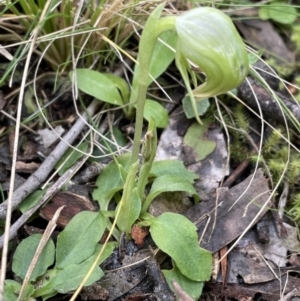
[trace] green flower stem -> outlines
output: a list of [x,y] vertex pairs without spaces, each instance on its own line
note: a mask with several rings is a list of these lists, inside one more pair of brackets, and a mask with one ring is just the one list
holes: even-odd
[[[139,156],[139,152],[140,148],[143,123],[143,115],[145,102],[145,98],[147,90],[147,85],[141,84],[139,85],[138,94],[138,99],[139,99],[137,107],[136,118],[135,129],[133,147],[131,160],[131,164],[138,160]],[[143,99],[144,96],[144,101]]]
[[141,214],[143,214],[147,212],[150,205],[153,200],[152,198],[147,197],[143,203],[142,205]]
[[[160,34],[165,31],[175,28],[175,23],[176,17],[172,17],[172,16],[161,19],[160,18],[164,5],[162,4],[157,7],[149,17],[145,25],[142,33],[140,42],[139,47],[139,56],[138,60],[139,64],[138,81],[137,106],[136,109],[136,122],[135,131],[131,161],[131,165],[138,160],[139,153],[141,141],[143,122],[144,109],[148,85],[148,81],[150,66],[151,61],[155,45]],[[134,88],[132,94],[135,95]]]
[[148,127],[148,130],[145,136],[142,154],[143,158],[143,164],[140,170],[138,182],[137,184],[138,194],[141,200],[145,199],[144,198],[145,187],[148,181],[148,179],[153,162],[156,155],[157,143],[157,133],[155,125],[155,121],[151,120]]

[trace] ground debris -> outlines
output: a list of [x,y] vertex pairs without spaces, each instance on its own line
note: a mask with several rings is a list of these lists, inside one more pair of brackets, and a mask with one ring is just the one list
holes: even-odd
[[[214,300],[224,300],[224,298],[232,298],[235,300],[256,300],[273,301],[277,301],[282,298],[283,288],[284,286],[284,295],[288,294],[296,288],[300,288],[300,278],[292,277],[285,273],[280,279],[275,279],[266,283],[250,284],[228,284],[227,288],[223,290],[222,284],[210,282],[206,284],[206,290],[201,297],[201,301],[207,300],[211,300],[210,296],[214,296]],[[300,297],[300,292],[298,291],[296,296]]]
[[[201,202],[187,210],[186,215],[191,221],[195,222],[198,229],[199,237],[203,235],[202,240],[200,245],[204,248],[214,253],[234,240],[248,227],[251,222],[253,225],[264,215],[269,208],[267,203],[269,194],[268,180],[264,177],[261,169],[258,169],[255,174],[249,176],[246,180],[230,189],[222,188],[216,192],[220,195],[206,202]],[[215,210],[217,204],[217,210]],[[262,211],[262,206],[264,206]],[[207,226],[207,221],[209,222]],[[206,229],[204,234],[204,229]]]
[[260,49],[266,50],[264,55],[268,56],[272,55],[280,62],[285,61],[283,62],[294,63],[294,55],[286,46],[285,42],[279,34],[275,29],[271,22],[262,20],[254,19],[256,20],[247,20],[240,22],[236,22],[237,27],[242,33],[250,45],[254,45]]
[[51,220],[57,209],[62,206],[65,206],[60,215],[57,221],[57,225],[63,229],[73,217],[77,214],[82,211],[94,211],[96,210],[92,203],[87,197],[70,192],[58,192],[52,199],[52,201],[45,206],[40,209],[39,215],[48,221]]
[[[256,81],[250,77],[246,77],[248,78],[239,86],[238,91],[238,96],[249,106],[255,111],[259,113],[258,102],[264,118],[264,119],[272,124],[276,122],[284,126],[286,121],[290,127],[294,128],[294,123],[291,118],[287,118],[283,115],[281,106],[276,99],[272,96]],[[279,92],[275,93],[290,111],[293,116],[296,120],[300,121],[300,109],[297,103],[293,101],[292,97],[288,97]]]
[[229,168],[227,165],[227,155],[228,157],[223,131],[213,122],[208,120],[204,132],[201,127],[196,129],[195,141],[194,142],[201,147],[210,142],[215,145],[214,150],[200,159],[195,153],[200,152],[203,156],[203,151],[194,149],[190,146],[183,143],[187,132],[192,128],[198,127],[185,118],[184,113],[178,114],[177,111],[170,117],[169,125],[163,132],[160,138],[157,150],[156,160],[163,160],[167,159],[176,160],[182,160],[185,164],[189,171],[195,172],[199,176],[199,180],[195,180],[195,187],[199,195],[201,200],[207,200],[213,197],[217,188],[219,187],[220,183],[229,172]]

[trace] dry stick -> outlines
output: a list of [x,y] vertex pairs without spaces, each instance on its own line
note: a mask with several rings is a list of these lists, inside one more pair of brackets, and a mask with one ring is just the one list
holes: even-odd
[[[238,97],[242,99],[246,104],[256,111],[257,111],[257,103],[254,98],[251,89],[254,90],[257,98],[261,107],[265,119],[271,121],[275,121],[285,126],[285,119],[280,105],[279,105],[274,97],[269,95],[265,88],[258,84],[255,80],[248,76],[247,78],[251,85],[247,84],[247,81],[244,81],[238,88]],[[300,121],[300,108],[298,104],[290,97],[286,96],[277,91],[276,93],[283,103],[290,111],[294,121]],[[289,117],[287,120],[288,125],[294,128],[294,124]]]
[[[11,239],[17,235],[18,231],[35,212],[49,200],[56,192],[60,190],[63,185],[68,182],[71,178],[81,167],[85,162],[87,160],[88,156],[84,156],[81,160],[78,161],[61,176],[47,191],[45,194],[38,203],[27,211],[11,226],[9,235],[9,239]],[[4,236],[3,234],[0,238],[0,248],[2,248],[4,243]]]
[[[82,115],[76,122],[69,131],[62,139],[56,147],[40,166],[37,171],[32,174],[27,180],[24,184],[14,191],[13,196],[13,201],[12,208],[15,209],[28,195],[34,191],[45,181],[55,165],[73,142],[81,132],[86,124],[86,120],[88,119],[88,116],[93,116],[99,103],[97,100],[93,100],[93,101],[87,109],[87,112]],[[1,204],[0,209],[0,219],[4,219],[6,215],[7,209],[7,200]]]

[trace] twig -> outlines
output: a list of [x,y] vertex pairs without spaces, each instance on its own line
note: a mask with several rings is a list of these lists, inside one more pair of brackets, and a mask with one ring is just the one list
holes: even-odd
[[[270,96],[268,92],[253,79],[250,77],[246,77],[250,83],[252,87],[245,81],[239,86],[238,91],[238,96],[248,105],[257,112],[257,104],[251,91],[251,88],[254,90],[262,110],[264,118],[269,121],[276,121],[283,125],[285,124],[284,117],[281,110],[280,106],[274,97]],[[291,97],[288,97],[278,92],[275,92],[284,104],[290,111],[290,113],[295,117],[292,121],[289,117],[287,120],[289,126],[295,127],[294,123],[296,119],[296,121],[300,122],[300,108]]]
[[[69,144],[72,144],[77,137],[81,132],[86,124],[86,120],[88,119],[88,115],[93,116],[99,103],[97,100],[94,100],[87,109],[87,113],[84,113],[76,122],[69,131],[62,139],[56,147],[40,166],[38,170],[31,175],[24,184],[14,191],[13,195],[13,199],[12,208],[15,209],[27,196],[38,188],[46,179],[56,164],[69,147]],[[4,219],[6,215],[7,209],[7,200],[1,204],[0,209],[0,219]]]
[[279,199],[278,206],[278,215],[282,221],[283,218],[284,212],[284,211],[287,204],[289,193],[289,182],[287,181],[284,182],[284,187]]
[[297,296],[298,290],[299,289],[295,288],[294,289],[281,298],[279,301],[289,301],[292,297]]
[[[11,239],[17,235],[18,231],[35,212],[49,200],[64,184],[68,182],[71,178],[81,167],[85,162],[87,160],[88,156],[84,156],[81,160],[78,161],[61,176],[47,191],[38,204],[37,204],[33,207],[27,211],[11,226],[9,235],[9,239]],[[3,234],[0,238],[0,250],[3,246],[4,240],[4,236]]]

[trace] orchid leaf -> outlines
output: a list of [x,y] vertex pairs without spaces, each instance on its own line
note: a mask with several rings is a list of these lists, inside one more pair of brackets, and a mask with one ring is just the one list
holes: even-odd
[[212,140],[208,139],[206,134],[210,124],[211,124],[211,120],[209,119],[204,120],[202,125],[196,123],[191,126],[186,133],[183,141],[185,146],[184,146],[186,151],[193,160],[193,163],[200,161],[204,159],[213,152],[216,146],[216,142]]
[[[21,278],[24,279],[42,237],[42,234],[33,234],[22,241],[18,246],[14,254],[13,259],[12,269],[15,274]],[[48,267],[54,263],[55,247],[53,241],[50,239],[46,244],[40,255],[31,275],[29,280],[34,280],[45,273]]]
[[131,165],[128,171],[127,177],[125,182],[124,187],[122,198],[117,208],[117,211],[121,209],[121,213],[117,221],[118,228],[123,232],[129,233],[132,225],[138,217],[140,213],[141,207],[141,201],[138,195],[136,186],[135,177],[138,169],[139,163],[138,161]]
[[[93,263],[88,261],[86,261],[80,264],[71,264],[67,266],[62,269],[58,269],[55,276],[52,280],[48,285],[53,288],[59,293],[66,293],[77,288],[87,274]],[[104,274],[100,267],[96,266],[92,273],[85,284],[87,286],[92,284],[96,281],[100,279]]]
[[199,300],[200,297],[202,293],[203,286],[203,282],[194,281],[183,275],[180,271],[175,265],[172,270],[162,270],[162,272],[170,288],[173,292],[175,292],[172,281],[176,281],[180,286],[182,290],[188,294],[192,299],[193,300]]
[[160,194],[164,192],[184,191],[185,192],[192,194],[195,200],[195,202],[199,202],[199,197],[195,189],[191,183],[180,175],[172,174],[170,175],[164,175],[159,177],[155,179],[152,185],[150,192],[145,200],[142,208],[142,212],[146,212],[150,204],[155,197]]
[[123,100],[124,104],[128,103],[130,94],[129,87],[126,81],[122,78],[113,74],[105,74],[106,77],[112,81],[112,82],[118,89],[119,90]]
[[177,39],[177,33],[174,31],[167,31],[162,33],[159,37],[158,41],[156,43],[152,56],[150,66],[150,75],[151,73],[152,78],[149,79],[148,85],[150,85],[153,80],[153,77],[155,79],[159,77],[167,68],[174,59],[175,55],[175,50]]
[[271,19],[279,23],[289,25],[287,24],[292,24],[296,21],[298,14],[296,8],[289,4],[284,2],[277,1],[272,3],[268,5],[263,6],[259,8],[259,16],[262,20],[266,20]]
[[209,252],[199,247],[198,242],[197,229],[195,225],[185,217],[183,215],[172,213],[163,213],[163,214],[151,220],[150,232],[154,241],[159,248],[173,259],[181,273],[191,280],[198,281],[206,281],[210,279],[212,266],[212,256]]
[[[191,98],[188,95],[184,97],[182,101],[183,107],[183,109],[187,118],[190,119],[196,117]],[[210,105],[209,101],[208,99],[204,99],[202,100],[197,102],[196,103],[197,112],[198,116],[202,116],[208,109]],[[197,99],[195,100],[197,101]]]
[[[17,301],[19,296],[19,292],[21,291],[21,284],[18,282],[14,280],[7,279],[4,283],[4,301]],[[35,289],[32,284],[28,284],[25,290],[25,292],[23,296],[23,300],[30,300],[29,298],[33,293]]]
[[46,192],[47,190],[45,189],[43,190],[36,190],[24,199],[20,205],[18,207],[21,212],[24,213],[31,208],[37,204]]
[[20,292],[21,288],[21,284],[18,282],[17,281],[8,279],[9,280],[5,280],[4,287],[4,300],[9,301],[17,301],[18,297],[18,293]]
[[42,296],[43,298],[43,300],[45,300],[49,297],[53,296],[57,294],[57,292],[51,284],[51,283],[56,276],[58,270],[56,269],[50,269],[44,274],[39,284],[39,287],[35,289],[35,291],[33,295],[34,298]]
[[117,191],[122,190],[124,183],[123,177],[120,173],[120,166],[127,170],[130,164],[130,152],[122,155],[117,158],[118,164],[114,161],[110,163],[103,169],[101,173],[96,180],[96,184],[97,188],[94,190],[92,195],[94,200],[98,201],[100,205],[101,210],[107,210],[108,205],[111,199]]
[[[99,100],[115,105],[119,105],[120,106],[124,104],[121,96],[118,89],[113,81],[105,74],[89,69],[76,69],[76,82],[79,90],[83,91],[87,94],[92,96]],[[72,71],[70,73],[70,77],[72,81],[74,76]]]
[[[141,210],[141,200],[137,192],[137,188],[134,188],[132,192],[131,193],[131,197],[130,202],[128,202],[122,206],[122,212],[117,221],[118,228],[126,233],[130,233],[131,228],[133,224],[138,218],[140,214]],[[118,206],[117,209],[118,211]]]
[[102,248],[104,247],[104,250],[103,250],[101,255],[99,259],[97,264],[99,265],[107,259],[112,253],[116,247],[117,245],[117,243],[113,242],[108,242],[106,245],[98,244],[95,251],[91,257],[87,259],[89,260],[87,261],[93,262],[95,261]]
[[187,170],[184,165],[182,161],[176,160],[159,160],[161,161],[157,161],[153,162],[150,174],[156,178],[161,176],[168,175],[176,175],[180,176],[191,183],[193,183],[195,179],[196,179],[200,178],[196,174]]
[[144,117],[149,123],[152,118],[155,122],[156,127],[161,128],[165,128],[168,124],[168,113],[164,107],[159,103],[156,101],[148,99],[146,99],[144,111]]
[[[177,40],[177,36],[176,32],[172,31],[166,31],[161,34],[159,38],[156,42],[151,59],[150,66],[150,74],[148,78],[148,86],[152,83],[154,79],[158,78],[167,68],[174,59],[175,55],[175,51],[171,49],[174,49],[176,45]],[[139,65],[136,63],[135,68],[134,77],[132,82],[133,92],[137,90],[139,74]]]
[[83,211],[74,216],[63,231],[58,235],[57,243],[56,256],[56,263],[55,268],[62,269],[73,264],[79,264],[88,258],[94,253],[97,244],[101,238],[105,229],[105,218],[101,212],[95,212]]

